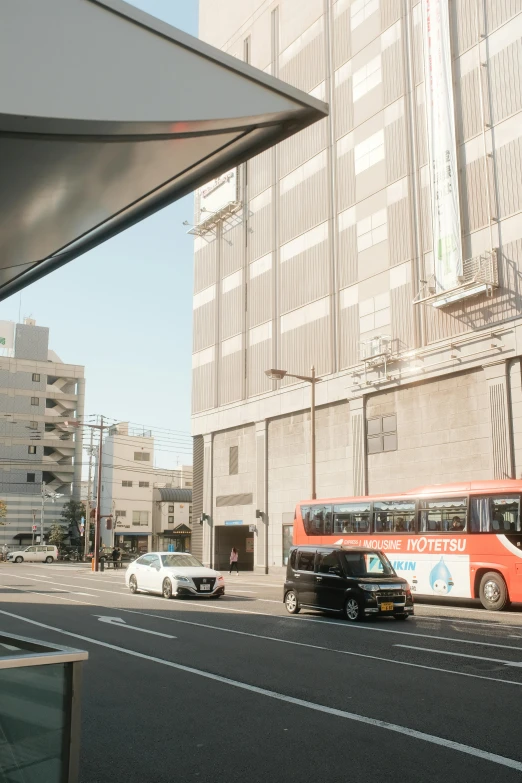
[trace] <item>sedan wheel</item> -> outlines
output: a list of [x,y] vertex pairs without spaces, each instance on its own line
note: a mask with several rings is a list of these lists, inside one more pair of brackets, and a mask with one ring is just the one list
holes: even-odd
[[19,563],[23,562],[23,557],[19,556],[15,558],[15,563]]
[[349,597],[345,604],[345,615],[347,620],[354,622],[361,621],[364,617],[363,611],[358,601],[355,597]]
[[173,594],[172,585],[170,579],[166,578],[163,583],[162,592],[163,593],[163,597],[167,599],[171,599]]
[[130,591],[134,594],[137,593],[138,587],[136,578],[133,574],[130,578],[129,583],[129,587]]

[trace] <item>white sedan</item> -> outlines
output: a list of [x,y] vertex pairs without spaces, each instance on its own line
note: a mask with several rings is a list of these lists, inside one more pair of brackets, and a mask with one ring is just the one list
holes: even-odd
[[192,555],[188,553],[176,553],[154,552],[142,556],[128,566],[125,576],[126,584],[133,594],[140,591],[162,594],[166,598],[186,596],[209,596],[217,598],[221,597],[225,591],[224,577],[217,571],[205,567]]

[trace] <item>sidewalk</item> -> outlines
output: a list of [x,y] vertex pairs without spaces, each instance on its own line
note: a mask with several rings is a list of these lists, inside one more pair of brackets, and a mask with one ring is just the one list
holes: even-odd
[[285,577],[281,574],[265,574],[256,572],[240,571],[238,578],[234,571],[231,575],[225,570],[220,570],[227,578],[227,580],[242,582],[261,583],[268,585],[280,586],[283,584]]

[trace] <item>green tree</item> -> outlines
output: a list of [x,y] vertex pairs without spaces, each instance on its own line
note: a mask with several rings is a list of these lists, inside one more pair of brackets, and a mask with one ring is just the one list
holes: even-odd
[[51,526],[48,538],[48,542],[52,545],[55,545],[59,550],[64,540],[68,535],[67,531],[58,521],[54,521]]
[[7,505],[5,501],[0,500],[0,526],[2,526],[6,525],[5,518],[7,514]]
[[80,540],[80,526],[82,517],[85,518],[85,504],[72,499],[65,504],[64,504],[61,515],[63,523],[67,525],[67,534],[73,540]]

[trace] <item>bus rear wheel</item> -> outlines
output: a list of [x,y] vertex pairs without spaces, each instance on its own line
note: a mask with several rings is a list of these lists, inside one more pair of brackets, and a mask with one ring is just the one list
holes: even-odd
[[491,611],[500,611],[509,605],[509,596],[506,584],[502,576],[496,572],[488,572],[483,575],[480,584],[479,593],[479,597],[484,608]]

